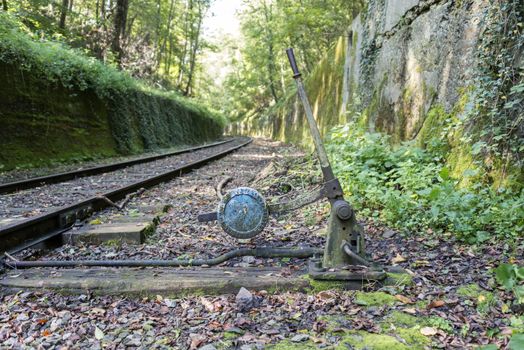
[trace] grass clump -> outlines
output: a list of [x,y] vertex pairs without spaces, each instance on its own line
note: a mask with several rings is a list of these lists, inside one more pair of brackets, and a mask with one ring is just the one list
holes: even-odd
[[431,338],[423,335],[420,330],[423,327],[432,325],[427,317],[418,317],[398,311],[393,311],[385,316],[383,320],[379,323],[380,329],[380,333],[370,333],[363,331],[359,331],[351,330],[354,322],[353,316],[327,315],[317,318],[326,322],[326,334],[340,338],[340,342],[335,347],[335,349],[346,349],[349,347],[353,349],[423,349],[431,343]]
[[342,281],[317,280],[316,280],[307,275],[303,277],[306,278],[309,283],[308,293],[315,294],[323,291],[330,290],[344,290],[345,283]]
[[388,272],[387,275],[386,285],[397,286],[408,286],[413,284],[413,278],[410,274],[406,273],[396,273]]
[[297,343],[292,342],[288,340],[284,340],[274,345],[268,347],[267,349],[270,350],[314,350],[318,349],[317,346],[310,341]]
[[403,312],[398,311],[394,311],[387,316],[381,324],[385,327],[390,328],[387,326],[393,325],[396,327],[410,327],[419,326],[424,324],[424,320],[420,318]]
[[475,298],[479,297],[483,292],[483,291],[478,284],[472,284],[464,285],[459,287],[457,290],[457,294],[464,297]]

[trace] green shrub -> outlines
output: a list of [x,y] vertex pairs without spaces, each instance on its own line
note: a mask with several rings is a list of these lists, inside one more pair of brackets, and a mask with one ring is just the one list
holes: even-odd
[[495,270],[495,276],[498,283],[504,287],[507,291],[512,291],[515,297],[517,304],[524,304],[524,267],[520,267],[516,265],[512,264],[500,264]]
[[446,147],[433,147],[425,150],[415,146],[412,141],[393,147],[387,135],[365,132],[353,123],[344,126],[333,129],[327,147],[331,155],[335,169],[353,204],[365,216],[370,216],[399,229],[413,232],[431,230],[437,233],[451,232],[456,234],[459,239],[472,243],[482,242],[494,236],[501,238],[514,239],[520,237],[524,230],[524,190],[494,189],[483,181],[484,176],[477,171],[469,169],[463,172],[463,177],[469,177],[468,188],[459,187],[460,179],[452,178],[446,165],[445,156],[442,151]]

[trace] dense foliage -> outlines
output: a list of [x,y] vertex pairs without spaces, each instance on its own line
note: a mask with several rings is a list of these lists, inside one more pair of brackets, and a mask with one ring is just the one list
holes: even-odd
[[243,43],[234,47],[231,64],[234,69],[226,80],[225,85],[227,103],[223,107],[226,112],[234,118],[241,117],[262,111],[284,99],[287,94],[292,76],[285,52],[286,47],[295,47],[301,71],[308,75],[341,35],[346,35],[352,20],[363,2],[359,0],[306,0],[302,1],[280,0],[276,1],[266,0],[245,1],[241,14],[241,29],[243,37]]
[[336,171],[351,197],[351,201],[357,206],[363,216],[369,216],[380,220],[405,232],[431,232],[456,235],[459,239],[472,243],[482,242],[494,237],[506,239],[510,242],[522,236],[524,232],[524,190],[513,190],[506,188],[495,189],[482,182],[483,177],[478,170],[468,169],[461,175],[470,179],[466,188],[462,179],[452,178],[445,162],[445,156],[439,147],[422,149],[409,142],[393,147],[386,135],[366,132],[355,125],[350,124],[333,130],[328,146]]
[[133,76],[147,79],[168,88],[175,88],[185,95],[192,95],[196,77],[199,67],[198,58],[205,43],[202,39],[202,25],[211,0],[145,0],[141,1],[121,0],[4,0],[4,10],[17,17],[36,37],[49,39],[66,43],[107,64],[111,64],[127,71]]
[[521,0],[498,1],[491,2],[491,6],[487,7],[483,23],[485,29],[480,39],[478,50],[479,65],[475,83],[475,102],[476,106],[471,116],[475,131],[480,134],[481,140],[475,144],[476,148],[486,156],[496,159],[500,164],[487,163],[486,166],[497,166],[503,168],[512,167],[522,167],[524,163],[524,47],[524,6]]
[[[101,98],[111,97],[111,93],[117,91],[124,92],[139,91],[149,94],[176,100],[187,107],[203,113],[211,113],[189,99],[185,99],[173,92],[156,89],[143,81],[135,79],[125,72],[120,71],[93,58],[85,55],[81,50],[71,48],[63,43],[41,39],[28,28],[11,16],[0,12],[0,62],[16,64],[22,70],[31,71],[31,73],[50,83],[58,83],[67,88],[76,89],[80,91],[91,89]],[[221,119],[218,115],[214,117]]]
[[498,283],[503,286],[506,290],[514,293],[516,299],[516,303],[520,304],[524,304],[524,267],[520,267],[516,265],[512,264],[500,264],[495,271],[495,275]]

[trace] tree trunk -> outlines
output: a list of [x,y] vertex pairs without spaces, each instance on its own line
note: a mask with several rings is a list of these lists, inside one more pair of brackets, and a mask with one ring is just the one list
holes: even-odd
[[192,30],[192,36],[191,34],[192,42],[190,56],[190,65],[188,73],[188,78],[184,92],[184,96],[189,96],[192,92],[192,87],[193,79],[195,71],[198,49],[199,51],[201,29],[203,20],[205,13],[205,5],[201,2],[197,2],[198,10],[198,19],[197,26],[194,32]]
[[7,0],[2,0],[2,4],[3,10],[7,12],[8,11],[8,7]]
[[127,17],[129,4],[129,0],[117,0],[116,9],[114,20],[114,33],[112,43],[112,50],[115,54],[117,63],[120,68],[122,68],[123,50],[122,45],[122,41],[125,36]]
[[173,37],[174,36],[170,35],[169,42],[169,48],[170,48],[167,54],[165,62],[166,62],[165,72],[166,76],[169,76],[172,60],[172,56],[174,44],[173,41]]
[[[158,61],[157,66],[160,67],[162,56],[165,52],[167,47],[168,40],[170,40],[171,32],[171,26],[173,17],[173,13],[175,5],[175,1],[171,0],[170,5],[170,7],[168,15],[167,28],[166,35],[160,48],[158,55]],[[163,64],[167,66],[167,62],[165,59]],[[170,50],[172,49],[170,44]]]
[[105,0],[101,0],[100,9],[100,18],[102,22],[104,22],[106,18],[106,4]]
[[177,80],[177,86],[181,89],[184,72],[184,68],[186,63],[187,54],[188,50],[188,44],[190,39],[190,35],[189,24],[192,22],[193,0],[188,0],[185,11],[184,37],[184,47],[179,57],[179,72]]
[[276,71],[275,60],[273,38],[273,33],[271,28],[272,12],[272,5],[270,4],[268,9],[266,2],[264,0],[264,13],[266,28],[266,38],[268,47],[268,64],[267,68],[268,70],[270,90],[275,102],[278,103],[279,99],[277,92],[276,85],[276,79],[275,81]]
[[196,62],[197,53],[199,48],[199,42],[200,32],[202,21],[202,17],[200,17],[197,27],[197,30],[193,39],[190,55],[190,60],[189,64],[190,64],[188,73],[188,77],[184,93],[185,96],[189,96],[191,94],[192,84]]
[[157,25],[155,35],[155,39],[154,37],[155,43],[154,49],[155,51],[155,68],[154,66],[155,71],[158,69],[160,60],[161,34],[161,26],[162,22],[161,9],[161,0],[157,0],[157,12],[156,17]]
[[65,29],[65,25],[68,9],[69,5],[69,1],[67,0],[62,0],[62,4],[61,6],[60,13],[59,28],[64,29]]
[[99,23],[99,17],[100,19],[99,15],[100,5],[100,0],[97,0],[96,5],[95,15],[96,23]]

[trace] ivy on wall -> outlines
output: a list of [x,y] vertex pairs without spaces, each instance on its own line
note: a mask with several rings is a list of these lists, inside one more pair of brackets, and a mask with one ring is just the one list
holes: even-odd
[[470,116],[471,121],[480,137],[480,141],[473,145],[474,152],[482,154],[489,159],[497,159],[503,164],[497,164],[495,160],[486,166],[500,167],[505,171],[510,167],[521,167],[524,163],[524,34],[524,3],[520,0],[495,0],[487,7],[482,25],[485,29],[481,35],[477,53],[479,64],[474,84],[475,88],[474,98],[475,106]]

